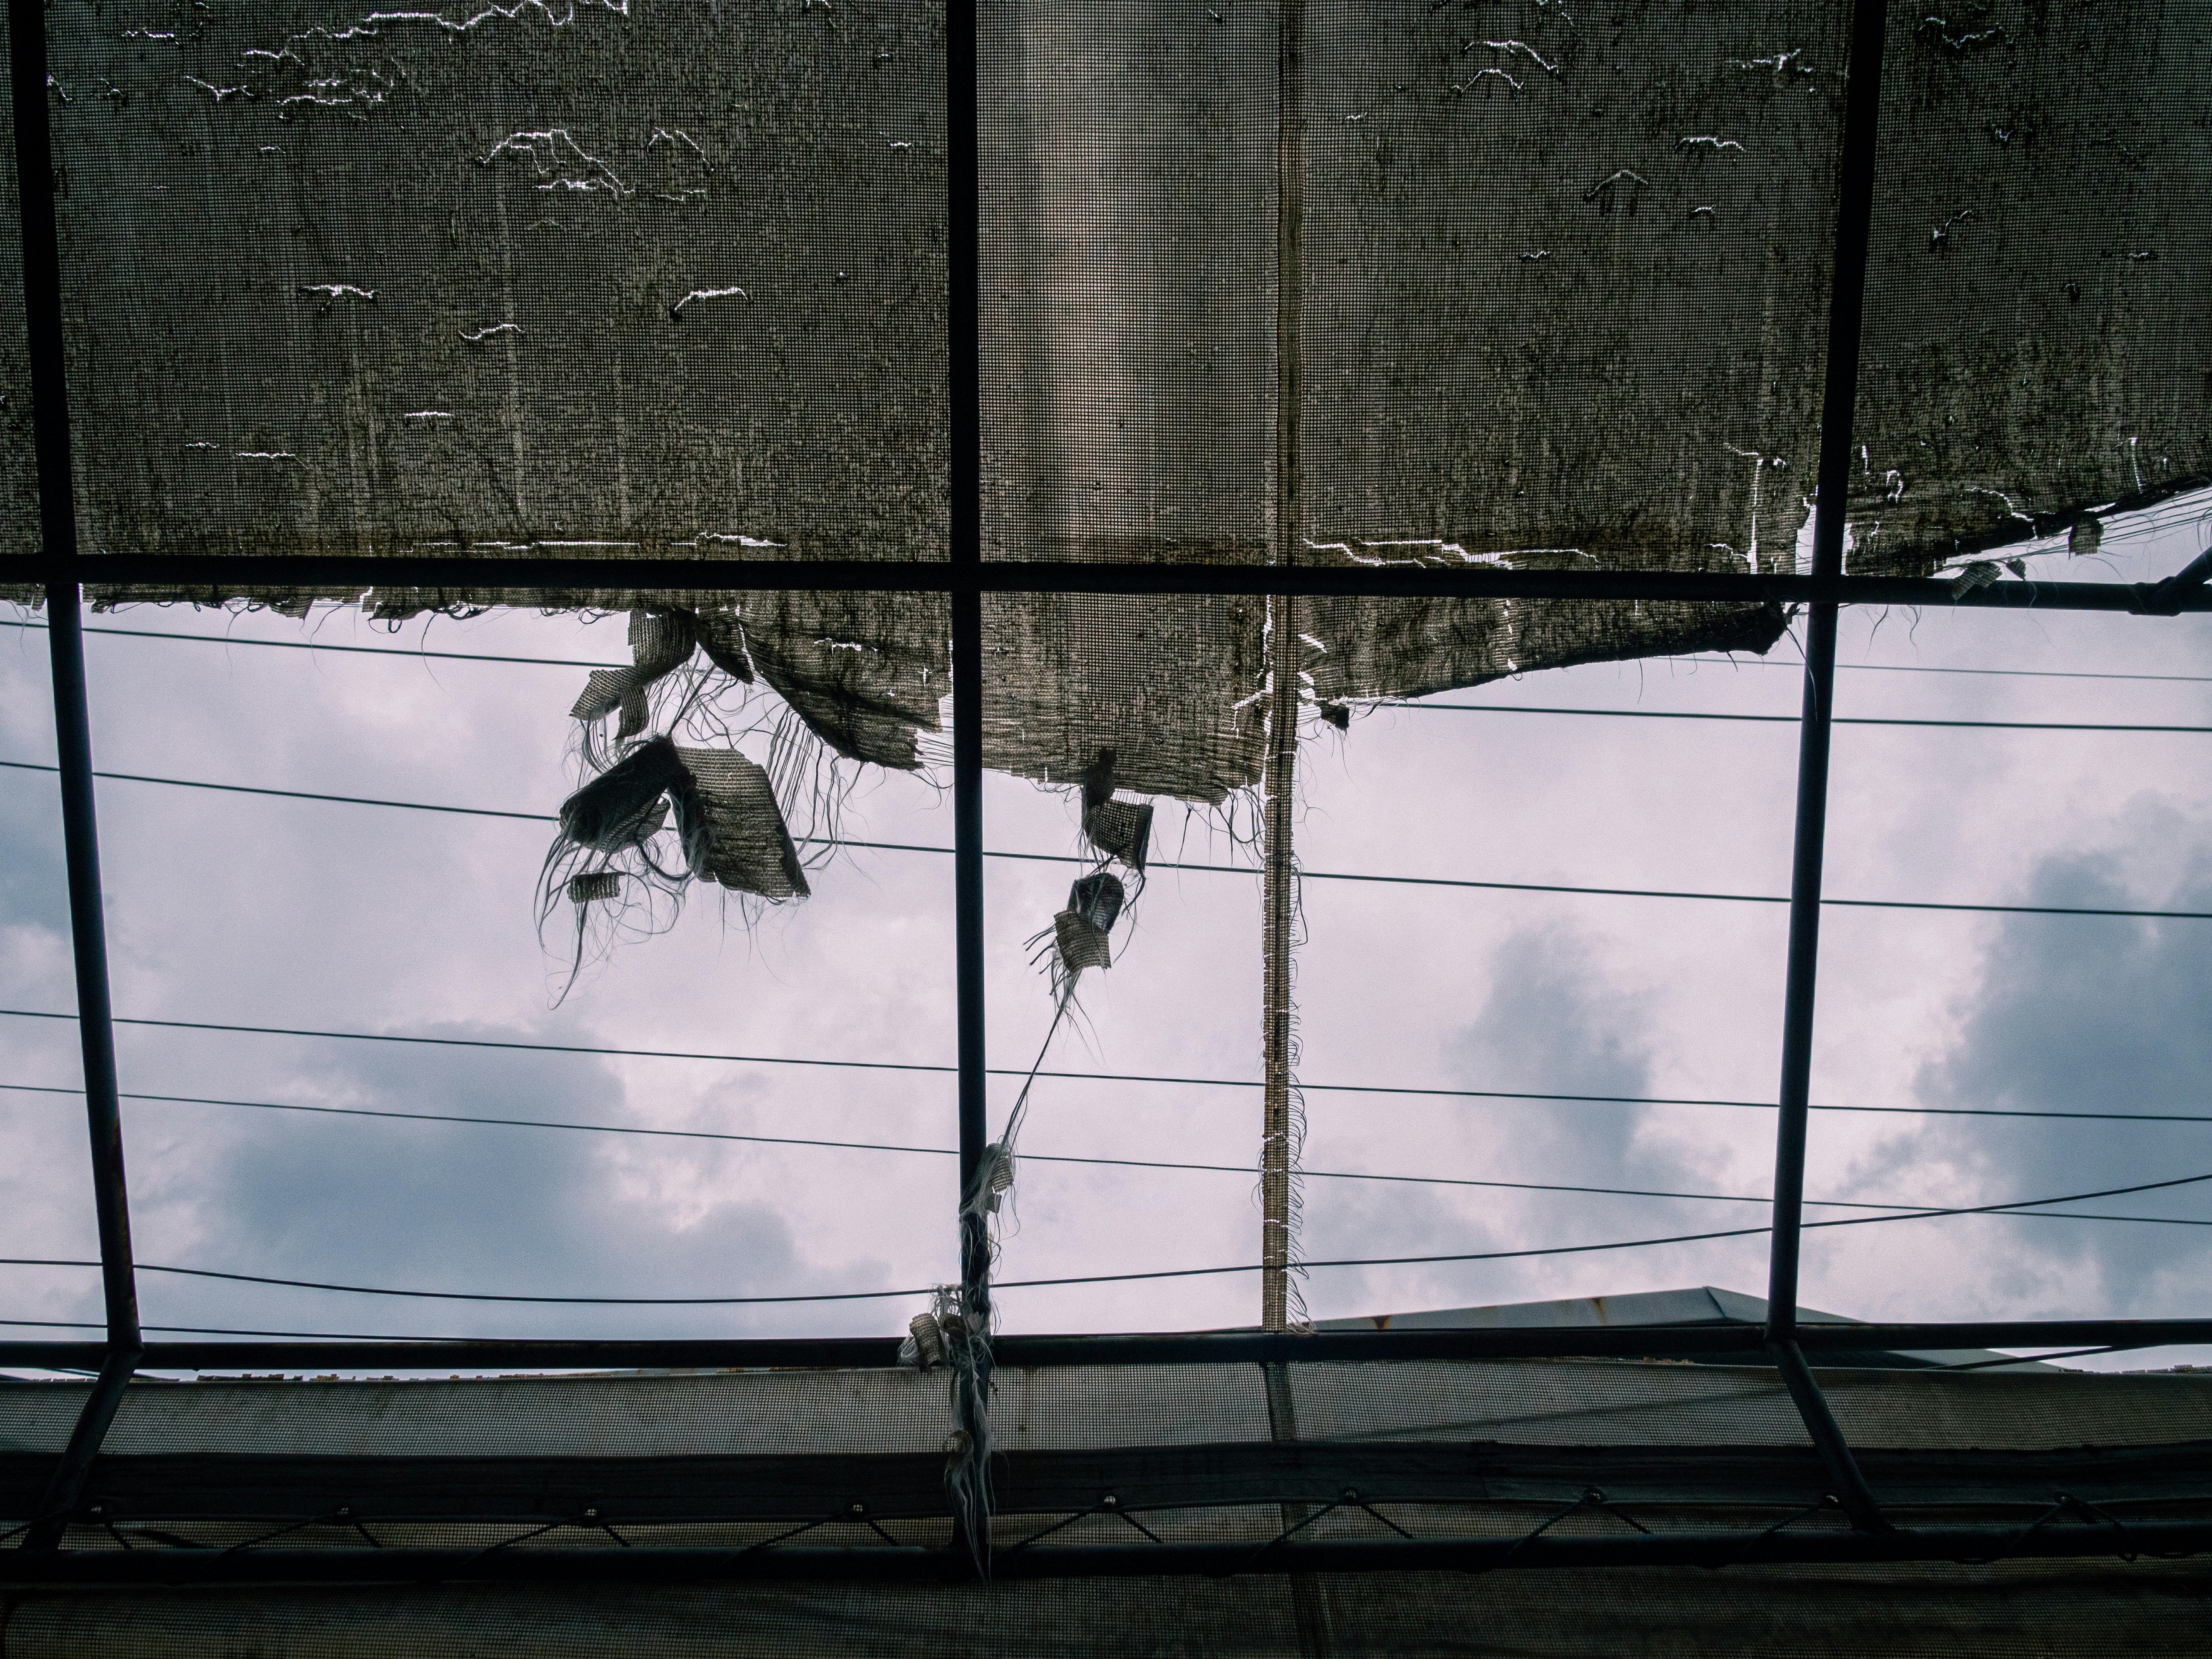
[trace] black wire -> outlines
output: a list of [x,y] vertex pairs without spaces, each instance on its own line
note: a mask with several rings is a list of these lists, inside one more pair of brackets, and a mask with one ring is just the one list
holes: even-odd
[[[1376,701],[1372,706],[1438,712],[1782,724],[1795,726],[1802,722],[1799,715],[1560,708],[1435,702],[1425,701],[1390,699]],[[2035,731],[2212,734],[2212,726],[2042,722],[1832,716],[1831,725]]]
[[[624,669],[632,664],[441,651],[423,647],[337,645],[312,641],[282,641],[94,626],[88,625],[83,633],[163,641],[302,650],[594,669]],[[1962,674],[1978,676],[2183,683],[2212,683],[2212,676],[2173,675],[2063,671],[2004,670],[1936,665],[1841,665],[1838,671]],[[1652,659],[1706,664],[1740,668],[1779,668],[1802,672],[1802,664],[1784,660],[1689,656]],[[43,630],[46,623],[4,620],[0,626]]]
[[[279,641],[94,626],[87,625],[82,631],[90,634],[163,641],[362,654],[382,654],[417,658],[604,670],[623,670],[633,664],[453,652],[397,646],[367,646],[329,644],[313,641]],[[0,620],[0,626],[44,630],[47,623]]]
[[[415,1299],[534,1304],[648,1306],[732,1306],[891,1299],[933,1294],[933,1286],[887,1291],[763,1296],[691,1297],[586,1297],[465,1292],[375,1287],[137,1262],[137,1272],[244,1284]],[[1297,1264],[1303,1269],[1458,1263],[1585,1254],[1763,1235],[1771,1227],[1754,1226],[1588,1244],[1400,1257],[1309,1260]],[[2166,1189],[2212,1181],[2211,1173],[2028,1200],[1804,1222],[1807,1230],[1973,1215],[2024,1214],[2044,1206]],[[1235,1266],[999,1281],[997,1288],[1035,1288],[1217,1276],[1265,1271],[1261,1263]],[[99,1268],[98,1261],[0,1257],[0,1267]]]
[[[951,1073],[951,1066],[648,1050],[609,1047],[260,1027],[206,1022],[144,1019],[118,1016],[113,1024],[222,1032],[643,1058]],[[1776,1110],[1774,1103],[1715,1098],[1637,1097],[1301,1082],[1303,1091],[1381,1094],[1419,1097],[1602,1104],[1682,1106]],[[1824,1104],[1814,1103],[1811,1110],[1862,1114],[1981,1116],[2097,1121],[2212,1122],[2212,1115],[2198,1115]],[[1184,1076],[1048,1070],[1036,1075],[1055,1079],[1246,1089],[1263,1088],[1260,1081]],[[75,1013],[0,1008],[0,1016],[74,1021]],[[1019,1068],[986,1068],[989,1076],[1026,1077]]]
[[[952,1073],[957,1069],[949,1065],[709,1054],[683,1051],[637,1050],[584,1045],[317,1030],[117,1017],[115,1024],[343,1040],[381,1042],[417,1045],[654,1058],[881,1071]],[[76,1020],[76,1014],[0,1009],[0,1017]]]
[[[244,786],[96,770],[92,775],[101,780],[128,781],[213,791],[448,814],[551,823],[558,821],[556,815],[338,795],[323,793],[285,790],[264,787]],[[59,768],[48,764],[0,760],[0,769],[57,772]]]
[[[1351,882],[1457,889],[1786,905],[1789,896],[1717,892],[1509,882],[1305,870],[1298,872],[1301,880]],[[232,793],[441,813],[551,823],[553,815],[400,801],[110,772],[95,771],[94,778]],[[1991,914],[2116,916],[2149,919],[2212,920],[2212,913],[2116,908],[1823,898],[1819,902],[1827,907]],[[950,856],[952,849],[929,845],[799,837],[799,842]],[[1148,869],[1250,876],[1257,872],[1241,866],[1152,860]],[[1073,855],[986,851],[982,856],[1000,860],[1086,866],[1093,860]],[[54,773],[58,768],[46,763],[0,761],[0,768]]]
[[[221,1328],[177,1327],[157,1325],[142,1325],[142,1331],[167,1334],[226,1336],[355,1341],[499,1342],[507,1339],[486,1338],[396,1336],[387,1334],[313,1332]],[[0,1319],[0,1327],[89,1330],[106,1330],[104,1324],[56,1320]],[[56,1370],[76,1369],[40,1364],[35,1369]]]
[[[2057,678],[2168,683],[2212,684],[2212,676],[2058,671],[2006,670],[1957,666],[1838,664],[1838,672],[1935,673],[1989,677]],[[1802,674],[1805,665],[1796,660],[1692,656],[1655,659],[1735,667],[1782,669]]]
[[[363,1118],[822,1148],[957,1158],[957,1149],[890,1144],[487,1116],[125,1092],[120,1098],[167,1103],[185,1103]],[[1384,1173],[1301,1169],[1301,1178],[1375,1182],[1693,1201],[1771,1204],[1771,1197]],[[1024,1152],[1020,1158],[1030,1162],[1254,1176],[1251,1166],[1103,1157]],[[1807,1206],[1873,1211],[1936,1210],[1939,1206],[1910,1205],[1897,1201],[1807,1200]],[[2212,1219],[2076,1215],[2054,1218],[2212,1226]],[[0,1083],[0,1090],[76,1096],[82,1090]]]

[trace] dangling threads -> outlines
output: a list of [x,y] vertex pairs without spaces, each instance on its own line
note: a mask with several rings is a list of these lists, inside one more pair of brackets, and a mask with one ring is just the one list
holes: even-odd
[[[650,908],[659,900],[672,921],[691,883],[706,882],[773,903],[808,897],[810,886],[767,771],[733,748],[680,748],[663,733],[630,746],[628,752],[567,797],[558,814],[559,830],[546,855],[539,899],[540,934],[562,891],[578,906],[576,951],[562,996],[573,986],[584,960],[588,904],[605,901],[611,909],[598,925],[611,933],[623,926],[630,907],[614,902],[625,897],[647,911],[648,932],[666,926]],[[680,858],[672,860],[652,845],[672,817]]]
[[946,1348],[954,1428],[945,1441],[946,1491],[959,1531],[964,1534],[978,1571],[988,1576],[992,1498],[988,1468],[993,1448],[988,1409],[993,1364],[987,1279],[975,1285],[939,1290],[934,1316]]

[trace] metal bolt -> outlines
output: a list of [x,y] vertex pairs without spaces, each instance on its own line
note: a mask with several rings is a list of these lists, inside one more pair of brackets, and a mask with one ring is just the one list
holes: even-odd
[[1110,1493],[1104,1496],[1101,1500],[1102,1506],[1107,1508],[1117,1507],[1118,1500],[1115,1495]]
[[599,1513],[598,1508],[594,1506],[586,1508],[583,1514],[588,1518],[592,1518],[597,1516]]
[[866,1508],[864,1503],[855,1502],[850,1505],[850,1513],[857,1516],[866,1514]]

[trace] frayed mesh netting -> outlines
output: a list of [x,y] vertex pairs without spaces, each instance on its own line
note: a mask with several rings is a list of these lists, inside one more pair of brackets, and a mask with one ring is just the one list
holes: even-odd
[[82,540],[92,550],[368,553],[514,546],[550,552],[941,558],[946,538],[945,54],[941,9],[559,0],[380,11],[334,0],[121,15],[84,3],[52,9],[53,128]]
[[943,599],[928,595],[765,592],[690,605],[671,602],[632,610],[628,624],[630,666],[591,671],[572,708],[578,786],[560,805],[559,828],[541,868],[537,909],[541,939],[566,969],[556,994],[564,997],[587,960],[672,927],[695,884],[737,896],[748,923],[761,907],[810,896],[807,866],[825,864],[837,849],[844,802],[868,765],[911,771],[942,757],[934,740],[949,668]]
[[2153,500],[2212,479],[2212,143],[2201,108],[2212,68],[2212,17],[2186,0],[2131,0],[2124,4],[1999,0],[1965,9],[1893,8],[1887,38],[1855,440],[1862,447],[1851,503],[1854,570],[1919,572],[1980,550],[2045,536],[2092,550],[2100,538],[2087,512]]
[[[52,118],[82,539],[89,551],[512,551],[939,558],[948,550],[944,52],[941,17],[754,3],[661,9],[605,0],[367,13],[334,3],[134,21],[75,1],[52,11]],[[1844,88],[1844,6],[1744,12],[1646,0],[1597,17],[1570,7],[1146,4],[982,8],[979,158],[983,543],[991,557],[1418,559],[1766,571],[1801,563],[1816,442]],[[1863,568],[1917,569],[2212,477],[2203,307],[2212,252],[2203,125],[2187,117],[2212,58],[2202,9],[2163,0],[2045,7],[2004,0],[1953,20],[1899,8],[1889,26],[1858,404],[1855,534]],[[0,344],[0,526],[33,544],[26,358]],[[0,237],[0,332],[20,340],[18,242]]]
[[[0,554],[20,555],[39,551],[37,477],[21,260],[21,196],[15,143],[12,80],[0,81]],[[0,15],[0,47],[11,41],[8,18]]]
[[1304,246],[1305,541],[1316,556],[1492,560],[1549,550],[1600,566],[1790,570],[1814,477],[1844,82],[1845,7],[1713,8],[1652,0],[1595,11],[1571,5],[1309,5]]
[[[941,11],[745,0],[694,7],[580,0],[374,13],[336,3],[133,13],[68,0],[51,9],[63,297],[82,537],[87,551],[943,559],[951,550],[945,51]],[[1803,564],[1824,384],[1849,8],[1623,4],[1095,3],[984,5],[978,27],[981,548],[987,557],[1778,572]],[[1909,570],[2083,520],[2212,475],[2203,101],[2212,27],[2177,0],[1996,0],[1965,18],[1892,17],[1856,430],[1854,568]],[[980,1281],[928,1311],[947,1370],[658,1379],[631,1399],[602,1382],[479,1394],[134,1390],[110,1438],[112,1455],[882,1455],[988,1492],[994,1456],[1177,1446],[1802,1444],[1802,1429],[1771,1371],[1556,1364],[997,1371]],[[1291,769],[1303,719],[1577,663],[1772,645],[1786,620],[1772,605],[1322,598],[1139,597],[1016,594],[985,601],[982,764],[1081,796],[1092,869],[1037,936],[1064,1015],[1080,973],[1131,967],[1098,876],[1139,890],[1155,801],[1185,802],[1247,824],[1267,870],[1266,1238],[1277,1272],[1294,1267],[1297,1124]],[[537,896],[557,966],[665,925],[696,885],[765,905],[805,897],[859,771],[941,763],[951,607],[935,595],[180,585],[99,587],[99,601],[253,599],[298,617],[330,597],[386,621],[502,604],[629,613],[631,661],[576,688],[574,774]],[[1615,1624],[1702,1651],[1735,1592],[1671,1601],[1600,1574],[1540,1609],[1525,1589],[1232,1583],[1014,1588],[988,1602],[933,1590],[684,1592],[744,1633],[672,1628],[668,1650],[962,1650],[1049,1626],[1065,1646],[1352,1652],[1490,1638],[1506,1613],[1524,1650],[1589,1650]],[[2073,1398],[1884,1378],[1829,1388],[1857,1443],[2048,1447],[2196,1436],[2195,1395],[2111,1390],[2094,1430]],[[1882,1578],[1802,1574],[1767,1601],[1817,1639],[1842,1607],[1892,1649],[1953,1632],[1904,1567]],[[35,538],[16,241],[0,236],[0,532],[26,548]],[[1257,1544],[1310,1520],[1315,1538],[1381,1535],[1364,1512],[1305,1492],[1163,1519],[1176,1537]],[[422,1593],[449,1636],[544,1652],[576,1638],[501,1626],[461,1592]],[[62,1649],[101,1613],[32,1599],[9,1610],[8,1651]],[[2057,1568],[1946,1579],[1951,1607],[2032,1605]],[[268,1596],[252,1613],[303,1653],[370,1641]],[[2159,1644],[2164,1581],[2114,1576],[2112,1596]],[[988,1210],[1014,1182],[1014,1119],[965,1201]],[[20,1411],[19,1450],[51,1451],[76,1407]],[[947,1413],[947,1387],[993,1391],[990,1412]],[[1122,1523],[1088,1510],[1060,1542],[1095,1541]],[[946,1545],[936,1509],[893,1540]],[[1298,1322],[1290,1282],[1267,1319]]]

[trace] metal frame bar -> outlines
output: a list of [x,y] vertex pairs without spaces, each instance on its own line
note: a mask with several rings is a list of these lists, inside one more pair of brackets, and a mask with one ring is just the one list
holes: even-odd
[[[779,588],[942,592],[951,596],[956,710],[954,787],[961,1180],[972,1182],[987,1136],[981,876],[981,600],[985,592],[1362,594],[1810,605],[1768,1324],[1593,1331],[1480,1331],[1006,1339],[997,1345],[1001,1364],[1036,1365],[1744,1352],[1763,1339],[1861,1531],[1850,1559],[1897,1559],[1916,1545],[1885,1530],[1803,1358],[1842,1349],[2098,1346],[2118,1348],[2212,1340],[2212,1321],[1995,1322],[1800,1328],[1795,1312],[1836,610],[1843,603],[2119,611],[2151,616],[2212,611],[2206,558],[2158,584],[2000,582],[1962,593],[1942,579],[1844,576],[1841,562],[1852,404],[1872,185],[1884,5],[1860,0],[1853,23],[1813,572],[1808,575],[1546,571],[1403,565],[1156,566],[982,560],[981,540],[975,15],[972,0],[947,5],[950,560],[933,562],[393,556],[78,555],[69,433],[42,0],[9,0],[26,297],[43,540],[40,555],[0,556],[0,581],[47,587],[76,970],[108,1328],[105,1343],[0,1342],[0,1364],[100,1367],[58,1474],[53,1509],[70,1507],[136,1368],[484,1368],[629,1364],[889,1364],[894,1345],[872,1340],[711,1342],[143,1342],[135,1300],[108,991],[79,611],[82,583],[152,586],[218,594],[254,587],[746,590]],[[962,1226],[963,1276],[988,1298],[988,1244],[980,1225]],[[1279,1562],[1398,1547],[1299,1544],[1270,1555]],[[2135,511],[2205,482],[2192,479],[2114,504]],[[1514,1559],[1546,1558],[1592,1541],[1546,1539]],[[2067,527],[2040,523],[1987,542],[1993,548]],[[1401,1558],[1488,1547],[1419,1545]],[[1053,1550],[1028,1559],[1068,1562],[1093,1553]],[[30,1534],[51,1547],[56,1523]],[[631,1563],[661,1552],[613,1552]]]
[[59,257],[54,202],[43,0],[9,0],[12,82],[23,249],[23,279],[61,800],[83,1073],[106,1332],[98,1379],[82,1407],[23,1548],[34,1553],[57,1550],[64,1531],[60,1517],[76,1507],[92,1464],[139,1359],[143,1342],[135,1289],[100,868],[89,717],[83,659],[76,533],[61,315]]
[[[1320,1331],[1304,1335],[1236,1331],[1150,1334],[1007,1335],[993,1344],[997,1364],[1013,1369],[1138,1365],[1389,1362],[1550,1358],[1736,1356],[1759,1354],[1765,1334],[1759,1323],[1717,1321],[1680,1325]],[[500,1340],[463,1341],[155,1340],[145,1345],[141,1368],[155,1371],[434,1371],[645,1369],[886,1369],[896,1364],[894,1338],[618,1340]],[[1799,1324],[1795,1341],[1808,1356],[2021,1348],[2134,1350],[2212,1343],[2212,1318],[2201,1319]],[[0,1340],[0,1365],[85,1370],[102,1364],[105,1346],[93,1341]]]
[[[1874,575],[1528,570],[1484,565],[1176,565],[1035,560],[981,561],[972,570],[950,561],[794,560],[787,562],[684,557],[575,558],[415,555],[144,555],[104,553],[65,563],[68,575],[99,586],[147,586],[212,599],[275,588],[328,588],[333,595],[410,588],[527,592],[532,596],[612,590],[738,592],[763,590],[951,592],[967,586],[983,592],[1440,597],[1782,605],[1832,604],[2173,615],[2212,611],[2212,592],[2201,582],[2118,583],[2002,581],[1961,592],[1948,579]],[[53,578],[57,563],[46,556],[0,555],[0,585],[40,585]]]

